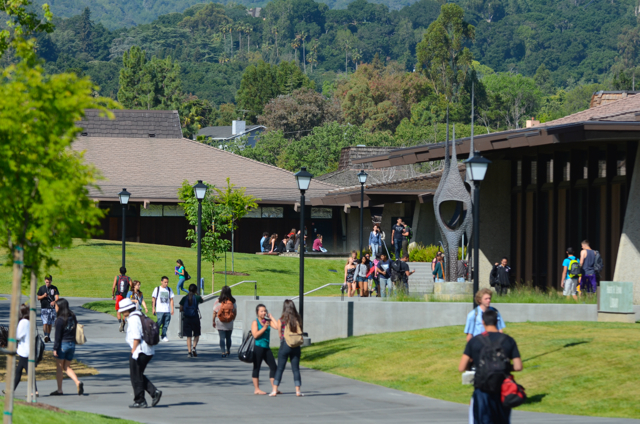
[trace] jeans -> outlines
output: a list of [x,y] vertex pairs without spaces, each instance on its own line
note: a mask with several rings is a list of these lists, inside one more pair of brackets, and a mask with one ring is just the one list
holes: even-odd
[[478,389],[475,389],[472,396],[473,400],[473,407],[474,423],[479,424],[510,424],[510,419],[511,409],[503,407],[501,400],[501,396],[499,393],[494,395],[486,393]]
[[438,283],[442,283],[445,281],[441,278],[436,277],[434,280],[434,282]]
[[287,361],[290,358],[294,379],[294,384],[297,388],[301,386],[301,379],[299,366],[301,353],[301,347],[292,348],[288,346],[284,340],[282,340],[278,354],[278,363],[274,381],[274,386],[279,386],[282,378],[283,373],[286,367]]
[[189,293],[188,291],[184,289],[184,282],[186,281],[184,277],[182,276],[180,276],[178,281],[176,293],[179,295],[181,294],[181,290],[188,294]]
[[380,255],[381,247],[380,245],[371,245],[371,256],[374,260]]
[[388,295],[392,297],[393,291],[393,284],[390,278],[387,278],[379,277],[379,282],[381,297],[386,297],[387,295],[387,287],[389,291]]
[[130,356],[129,366],[130,364],[130,377],[134,395],[134,403],[145,403],[145,391],[149,393],[149,395],[153,397],[156,393],[156,388],[143,373],[154,355],[149,356],[140,352],[138,358],[134,359]]
[[168,328],[171,320],[171,315],[170,311],[165,313],[157,313],[157,322],[159,327],[162,327],[162,330],[160,338],[162,338],[166,337],[167,331]]
[[395,259],[398,260],[401,258],[402,244],[402,240],[395,240],[394,239],[393,244],[395,251]]
[[508,292],[508,286],[503,286],[499,284],[495,286],[495,288],[498,295],[506,295]]
[[[14,381],[14,392],[17,387],[21,379],[23,370],[27,373],[28,373],[28,357],[24,357],[17,355],[18,360],[16,364],[15,376]],[[35,389],[37,392],[37,383]]]
[[[231,339],[233,330],[218,330],[220,347],[223,354],[226,352],[230,352],[231,345],[232,341]],[[225,341],[226,343],[226,350],[225,347]]]

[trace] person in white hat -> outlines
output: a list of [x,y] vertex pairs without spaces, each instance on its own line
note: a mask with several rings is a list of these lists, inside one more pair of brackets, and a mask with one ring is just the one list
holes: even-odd
[[118,312],[122,314],[127,321],[126,341],[131,347],[131,355],[129,360],[130,372],[130,378],[134,393],[134,403],[128,407],[133,408],[145,408],[148,406],[145,398],[145,391],[148,392],[152,399],[152,407],[157,405],[163,393],[155,387],[144,374],[145,369],[152,358],[154,354],[154,347],[149,345],[144,341],[142,324],[141,319],[141,312],[136,310],[136,306],[129,298],[121,299],[118,305]]

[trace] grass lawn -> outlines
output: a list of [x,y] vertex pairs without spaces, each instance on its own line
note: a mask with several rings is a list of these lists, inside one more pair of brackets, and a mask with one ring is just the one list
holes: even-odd
[[[56,359],[51,351],[45,351],[42,362],[36,367],[36,381],[45,380],[54,380],[56,377]],[[86,376],[99,374],[97,370],[75,360],[71,361],[71,367],[80,378]],[[0,382],[4,382],[6,373],[6,356],[2,355],[0,358]],[[23,373],[21,381],[26,382],[27,380],[27,374]],[[23,388],[26,393],[26,386],[18,385],[18,392]],[[65,373],[63,378],[68,378]]]
[[[82,307],[91,310],[104,313],[117,317],[117,314],[115,310],[115,300],[105,300],[103,301],[96,301],[87,303],[82,305]],[[144,309],[141,311],[146,313],[144,314],[152,319],[152,320],[157,321],[157,317],[152,314],[151,299],[148,304],[145,298],[145,301],[149,312],[147,314]]]
[[[507,332],[517,341],[525,369],[515,375],[517,381],[525,387],[530,400],[519,409],[538,412],[611,417],[640,418],[640,388],[636,377],[640,372],[640,362],[637,358],[640,347],[640,325],[609,323],[567,323],[552,322],[548,323],[508,323]],[[400,390],[460,403],[468,403],[473,387],[461,384],[461,377],[457,369],[465,343],[462,325],[431,329],[356,337],[318,343],[303,349],[302,365],[308,367]]]
[[[42,403],[30,404],[16,400],[14,403],[13,422],[16,424],[31,424],[36,423],[59,424],[134,424],[137,422],[102,415],[76,411],[67,411]],[[0,401],[4,402],[4,397],[0,396]]]
[[[118,272],[121,262],[121,242],[98,240],[91,240],[84,242],[76,240],[72,248],[56,250],[56,257],[59,261],[59,268],[50,270],[53,277],[53,284],[58,287],[61,296],[84,297],[110,297],[114,277]],[[148,297],[155,286],[159,285],[161,276],[169,276],[170,285],[174,291],[178,280],[174,273],[175,261],[181,258],[193,278],[187,283],[196,283],[196,249],[137,243],[127,243],[126,252],[128,275],[142,282],[142,290]],[[228,285],[245,280],[258,280],[258,295],[283,296],[298,294],[299,258],[235,253],[235,271],[251,274],[247,276],[226,276]],[[305,287],[310,290],[327,283],[343,283],[345,260],[339,259],[310,258],[305,260]],[[11,293],[11,267],[0,267],[0,293]],[[202,262],[202,275],[205,280],[205,293],[211,293],[211,263]],[[233,295],[253,295],[254,291],[253,284],[243,284],[233,289]],[[313,294],[318,296],[339,295],[339,287],[332,286]],[[225,283],[225,274],[215,274],[215,290],[219,290]],[[225,271],[224,258],[215,264],[217,271]],[[227,269],[231,271],[231,254],[227,253]]]

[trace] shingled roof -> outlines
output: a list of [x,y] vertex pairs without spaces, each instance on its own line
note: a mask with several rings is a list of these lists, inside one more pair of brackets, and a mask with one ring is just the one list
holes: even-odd
[[183,138],[178,111],[150,110],[113,110],[115,120],[100,116],[101,111],[94,109],[86,109],[84,118],[77,125],[82,128],[81,137],[106,137],[129,138],[163,138],[179,139]]
[[[299,200],[300,195],[293,173],[273,166],[239,156],[199,142],[181,138],[153,138],[93,137],[78,137],[73,146],[74,150],[85,151],[85,160],[98,168],[105,179],[99,182],[100,190],[90,189],[90,197],[99,200],[116,201],[118,192],[125,188],[132,193],[131,201],[178,202],[177,191],[185,179],[192,185],[199,179],[222,188],[226,185],[226,177],[238,187],[246,187],[246,192],[261,199],[263,203],[273,203],[292,204]],[[313,180],[307,193],[310,197],[323,195],[338,186],[319,181]]]

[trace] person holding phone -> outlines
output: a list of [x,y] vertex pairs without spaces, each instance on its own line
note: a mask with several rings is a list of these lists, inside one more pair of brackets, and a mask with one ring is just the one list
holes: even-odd
[[274,380],[277,367],[273,354],[270,348],[270,334],[272,318],[268,313],[265,305],[259,304],[256,308],[257,319],[252,322],[251,329],[252,334],[255,340],[253,369],[252,374],[255,395],[264,395],[268,394],[259,388],[259,375],[262,362],[266,362],[270,369],[270,380],[272,387],[272,391],[277,389],[274,385]]

